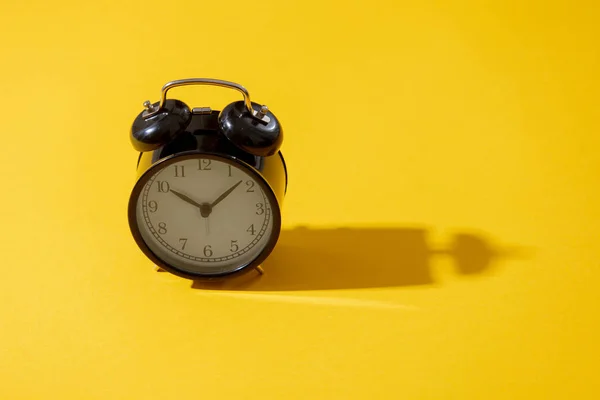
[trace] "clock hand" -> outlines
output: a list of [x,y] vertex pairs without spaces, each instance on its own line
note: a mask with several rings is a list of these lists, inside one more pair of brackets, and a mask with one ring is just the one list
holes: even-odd
[[201,204],[195,201],[187,196],[172,189],[169,191],[171,192],[181,199],[188,203],[197,207],[201,208],[202,206]]
[[199,208],[202,216],[204,218],[208,218],[208,217],[212,211],[212,208],[210,204],[206,203],[199,203],[185,195],[176,191],[172,189],[169,191],[171,192],[186,202]]
[[220,202],[228,196],[236,187],[242,183],[241,179],[239,182],[234,185],[218,197],[214,202],[210,204],[211,209]]

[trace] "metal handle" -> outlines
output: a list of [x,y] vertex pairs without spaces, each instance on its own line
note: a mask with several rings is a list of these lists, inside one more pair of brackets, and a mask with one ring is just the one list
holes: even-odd
[[251,115],[263,121],[267,118],[266,113],[268,109],[266,106],[262,106],[261,110],[257,111],[253,109],[249,94],[246,88],[236,83],[222,80],[205,78],[191,78],[187,79],[175,80],[165,84],[162,89],[160,101],[158,107],[155,106],[147,100],[144,104],[146,111],[143,117],[148,118],[157,114],[165,105],[167,93],[170,89],[181,86],[196,85],[210,85],[234,89],[242,93],[244,100],[245,107],[249,111]]

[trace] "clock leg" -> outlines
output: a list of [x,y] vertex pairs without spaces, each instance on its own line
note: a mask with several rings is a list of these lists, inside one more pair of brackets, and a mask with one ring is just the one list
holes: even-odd
[[264,271],[262,267],[260,266],[258,266],[255,268],[257,272],[261,275],[265,274],[264,273]]
[[160,267],[156,267],[156,272],[166,272],[165,270]]

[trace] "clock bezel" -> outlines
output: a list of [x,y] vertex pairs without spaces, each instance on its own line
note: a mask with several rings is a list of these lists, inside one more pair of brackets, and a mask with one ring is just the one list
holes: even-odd
[[[193,150],[170,155],[156,161],[139,176],[130,194],[128,206],[128,220],[131,233],[137,245],[148,258],[158,267],[177,276],[194,281],[216,281],[239,276],[252,271],[263,263],[272,252],[278,241],[281,230],[281,210],[276,195],[267,180],[254,168],[243,160],[231,155]],[[244,170],[253,177],[262,190],[270,203],[273,228],[265,246],[253,260],[238,267],[234,270],[217,274],[195,273],[182,270],[164,260],[153,251],[143,238],[137,220],[137,202],[147,182],[154,174],[170,165],[184,160],[206,158],[227,163]]]

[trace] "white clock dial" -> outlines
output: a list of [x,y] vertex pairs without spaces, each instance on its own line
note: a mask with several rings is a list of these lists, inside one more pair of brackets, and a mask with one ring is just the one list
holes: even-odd
[[274,219],[272,206],[259,178],[233,162],[227,162],[216,157],[198,157],[186,158],[166,165],[148,179],[138,196],[136,214],[138,229],[146,244],[153,253],[168,264],[189,273],[218,274],[232,272],[248,264],[257,258],[272,238]]

